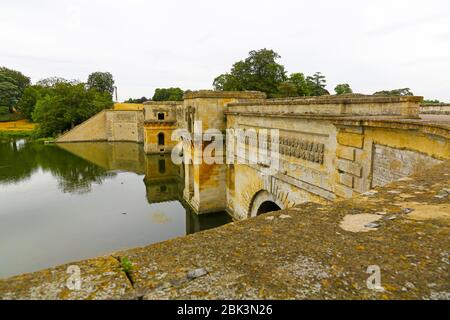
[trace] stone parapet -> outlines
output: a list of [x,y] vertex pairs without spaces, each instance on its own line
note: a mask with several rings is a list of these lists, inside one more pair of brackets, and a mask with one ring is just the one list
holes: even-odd
[[450,115],[450,104],[428,104],[426,105],[421,105],[420,108],[420,113],[423,114],[435,114],[440,115],[438,114],[445,115]]
[[330,97],[323,97],[288,99],[276,99],[253,102],[246,102],[232,103],[228,104],[228,109],[226,113],[232,114],[255,115],[259,114],[262,116],[274,115],[285,116],[297,116],[301,115],[314,116],[383,116],[405,118],[418,118],[419,110],[419,104],[423,97],[388,97],[380,96],[348,97],[332,96]]

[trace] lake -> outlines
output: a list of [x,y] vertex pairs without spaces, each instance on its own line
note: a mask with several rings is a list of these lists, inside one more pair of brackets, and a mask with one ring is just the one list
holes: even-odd
[[134,143],[75,143],[56,145],[45,145],[19,140],[0,141],[0,279],[11,276],[110,253],[119,250],[147,245],[222,225],[232,220],[225,212],[203,215],[197,215],[181,200],[184,186],[183,170],[171,162],[170,155],[145,155],[142,146]]

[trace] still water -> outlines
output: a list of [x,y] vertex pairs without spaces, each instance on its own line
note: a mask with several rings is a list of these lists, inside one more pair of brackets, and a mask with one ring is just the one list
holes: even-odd
[[180,201],[184,186],[183,170],[171,162],[170,156],[148,156],[143,153],[142,146],[132,143],[75,143],[59,145],[45,145],[19,140],[0,141],[0,278],[6,277],[105,254],[123,249],[146,245],[225,224],[232,220],[225,212],[198,216]]

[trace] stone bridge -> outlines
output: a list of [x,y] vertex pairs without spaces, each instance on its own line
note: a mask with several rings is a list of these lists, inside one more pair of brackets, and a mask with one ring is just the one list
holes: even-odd
[[[287,209],[305,202],[327,203],[367,192],[373,188],[408,176],[450,157],[450,122],[447,115],[419,115],[421,97],[385,97],[357,95],[286,99],[266,99],[264,94],[257,92],[232,92],[198,91],[185,94],[184,102],[153,102],[145,104],[143,110],[131,111],[105,111],[60,138],[57,142],[90,141],[126,141],[143,142],[145,151],[154,154],[170,153],[177,146],[175,153],[182,153],[185,160],[183,173],[184,183],[183,199],[199,214],[226,210],[236,219],[243,219],[279,209]],[[225,153],[218,155],[223,158],[223,163],[208,164],[189,160],[198,158],[210,145],[212,141],[197,143],[180,139],[172,140],[172,134],[177,128],[193,134],[197,121],[201,121],[202,132],[212,129],[224,133],[230,130],[251,129],[258,133],[276,129],[279,134],[279,146],[277,152],[256,163],[240,163],[239,158],[239,147],[248,155],[257,153],[258,139],[250,136],[244,139],[244,144],[236,148],[233,162],[225,162]],[[278,171],[270,173],[266,170],[277,155],[279,159]],[[270,148],[275,140],[268,140]]]

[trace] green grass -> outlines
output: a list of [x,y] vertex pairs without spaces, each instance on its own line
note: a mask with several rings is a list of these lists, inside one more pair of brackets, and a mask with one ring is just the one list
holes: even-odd
[[17,138],[32,137],[34,133],[34,131],[22,131],[16,130],[18,131],[0,131],[0,138]]
[[129,276],[133,268],[133,266],[131,262],[127,257],[124,257],[120,259],[120,265],[123,271]]

